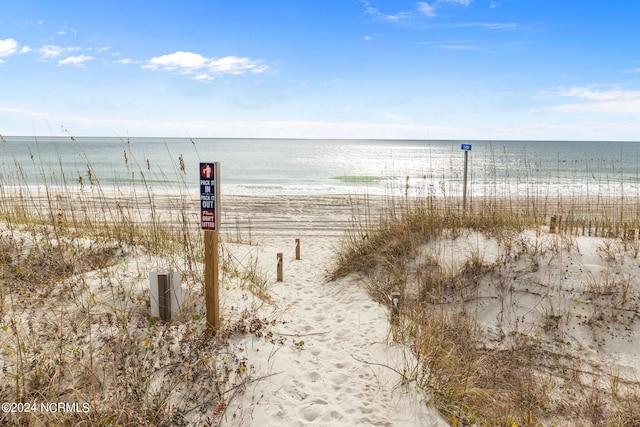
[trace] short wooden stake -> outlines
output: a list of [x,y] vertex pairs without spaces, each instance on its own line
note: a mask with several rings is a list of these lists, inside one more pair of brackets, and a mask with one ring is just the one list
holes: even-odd
[[627,241],[631,242],[635,241],[635,236],[636,230],[631,228],[629,229],[627,229],[625,234],[626,238]]
[[160,319],[165,322],[169,322],[171,319],[171,291],[170,274],[158,274],[158,303],[159,309]]
[[392,291],[391,295],[392,311],[392,319],[396,320],[399,318],[401,301],[401,293],[398,291]]
[[551,216],[550,221],[549,232],[552,233],[556,233],[557,220],[556,216]]
[[277,253],[277,281],[282,283],[283,279],[283,253]]
[[295,254],[296,260],[300,260],[300,239],[298,238],[299,239],[295,239]]

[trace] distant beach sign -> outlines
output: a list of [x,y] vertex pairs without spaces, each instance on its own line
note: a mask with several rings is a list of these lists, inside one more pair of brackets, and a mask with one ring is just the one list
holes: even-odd
[[472,144],[461,144],[461,150],[467,151],[471,151],[472,149]]
[[219,213],[218,193],[219,175],[219,162],[213,162],[211,163],[200,163],[199,174],[200,189],[201,221],[201,230],[217,231]]

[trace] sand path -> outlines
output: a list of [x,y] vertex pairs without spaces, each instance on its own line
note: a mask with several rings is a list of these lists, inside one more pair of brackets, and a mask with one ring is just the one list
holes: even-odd
[[290,239],[270,237],[263,240],[261,260],[275,260],[277,252],[285,252],[284,282],[272,282],[271,291],[276,307],[271,314],[278,313],[279,323],[271,329],[273,335],[262,337],[249,335],[238,338],[235,344],[243,352],[254,378],[261,378],[233,396],[221,422],[221,426],[304,426],[308,425],[339,426],[446,426],[437,413],[427,405],[425,397],[413,384],[403,385],[401,376],[389,367],[402,371],[411,358],[401,349],[389,343],[387,310],[371,300],[355,281],[347,279],[326,283],[325,274],[338,238],[304,238],[302,259],[297,261],[282,248],[291,247]]

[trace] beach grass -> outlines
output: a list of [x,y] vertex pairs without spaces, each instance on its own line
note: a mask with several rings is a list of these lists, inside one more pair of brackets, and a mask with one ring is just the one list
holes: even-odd
[[[250,379],[245,362],[236,356],[228,341],[232,335],[258,332],[267,321],[248,311],[237,319],[225,319],[217,335],[206,325],[203,300],[203,239],[186,186],[185,169],[181,154],[175,157],[171,181],[183,184],[155,193],[157,179],[148,160],[135,158],[125,147],[122,158],[130,175],[140,178],[136,183],[125,179],[106,187],[96,176],[86,155],[79,172],[45,165],[35,152],[30,165],[4,163],[0,185],[0,390],[0,399],[13,405],[0,414],[1,425],[98,425],[145,426],[214,425],[235,391]],[[178,271],[186,294],[179,316],[167,322],[151,317],[148,278],[149,271]],[[230,260],[222,263],[221,286],[242,287],[268,300],[264,275],[254,263],[248,267]],[[39,185],[32,185],[25,175],[28,168],[39,172]],[[76,141],[69,135],[69,145]]]
[[[591,275],[584,299],[600,299],[600,303],[587,304],[590,308],[584,318],[595,337],[626,313],[632,320],[640,315],[640,287],[631,272],[620,274],[620,265],[638,258],[637,239],[624,236],[625,230],[638,230],[637,220],[623,205],[630,206],[638,202],[610,197],[562,199],[546,196],[532,200],[515,195],[512,199],[499,198],[477,199],[463,212],[459,198],[448,199],[388,197],[375,212],[361,208],[337,253],[331,279],[354,274],[374,299],[390,308],[390,337],[411,349],[414,357],[403,370],[407,382],[416,384],[432,396],[431,402],[452,425],[502,426],[601,425],[632,426],[640,424],[640,384],[637,377],[627,377],[607,369],[606,358],[596,362],[580,354],[586,352],[567,338],[579,298],[565,298],[561,274],[570,275],[566,260],[579,251],[577,240],[581,235],[602,235],[598,249],[604,274]],[[488,330],[479,315],[491,299],[503,309],[497,312],[499,331]],[[525,322],[526,315],[512,307],[530,296],[539,315],[534,322]],[[532,277],[541,269],[547,272],[542,282],[523,285],[519,277]],[[566,218],[555,234],[549,234],[550,217]],[[477,244],[458,248],[455,243],[469,240]],[[492,255],[479,248],[492,241]],[[574,218],[591,218],[579,222]]]

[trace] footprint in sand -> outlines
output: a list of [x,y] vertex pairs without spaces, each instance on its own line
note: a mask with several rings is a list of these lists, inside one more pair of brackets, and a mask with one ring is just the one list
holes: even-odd
[[335,386],[340,386],[346,382],[349,378],[349,376],[343,373],[332,373],[327,376],[329,380],[329,382]]
[[321,375],[316,372],[312,372],[308,374],[308,378],[312,381],[310,382],[317,382],[321,377]]
[[313,320],[317,322],[321,322],[325,320],[327,318],[324,315],[320,314],[313,316],[312,319]]

